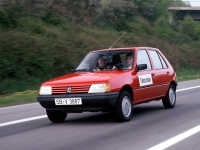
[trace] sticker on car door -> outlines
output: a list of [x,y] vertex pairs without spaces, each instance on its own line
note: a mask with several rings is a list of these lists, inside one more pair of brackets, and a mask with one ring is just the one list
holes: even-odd
[[143,86],[153,84],[152,78],[151,74],[146,74],[144,75],[139,75],[138,77],[140,85],[141,86]]

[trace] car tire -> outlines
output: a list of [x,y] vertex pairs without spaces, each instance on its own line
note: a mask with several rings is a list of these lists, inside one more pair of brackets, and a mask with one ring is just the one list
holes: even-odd
[[130,120],[132,116],[132,114],[133,108],[131,94],[130,96],[129,92],[125,91],[122,91],[119,96],[118,98],[117,105],[116,103],[114,114],[117,121],[121,122],[125,122]]
[[65,118],[66,120],[67,115],[68,114],[58,110],[46,110],[46,113],[50,121],[54,123],[64,122]]
[[163,105],[165,108],[173,108],[175,106],[176,102],[176,93],[175,89],[173,85],[170,85],[167,93],[166,96],[162,99]]

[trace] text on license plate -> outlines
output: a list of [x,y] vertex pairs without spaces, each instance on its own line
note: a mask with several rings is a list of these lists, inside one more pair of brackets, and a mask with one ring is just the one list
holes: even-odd
[[82,100],[79,96],[79,98],[56,98],[55,101],[55,105],[82,105]]

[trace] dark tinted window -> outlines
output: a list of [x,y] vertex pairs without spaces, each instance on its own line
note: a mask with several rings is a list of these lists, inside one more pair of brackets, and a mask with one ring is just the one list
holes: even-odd
[[158,52],[158,54],[163,66],[163,68],[167,68],[167,66],[164,60],[160,54]]
[[149,51],[149,52],[151,56],[154,66],[155,69],[162,69],[163,68],[159,57],[156,51],[150,50]]
[[146,50],[139,50],[138,52],[137,61],[137,65],[143,64],[147,64],[147,69],[145,70],[151,70],[151,66],[149,58],[147,53]]

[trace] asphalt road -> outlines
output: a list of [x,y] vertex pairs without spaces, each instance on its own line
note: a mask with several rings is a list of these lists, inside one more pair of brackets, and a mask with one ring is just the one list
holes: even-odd
[[[51,123],[46,117],[30,121],[26,121],[19,123],[15,123],[8,125],[2,124],[9,122],[27,118],[45,115],[45,110],[37,103],[16,106],[0,108],[0,150],[45,150],[55,150],[59,149],[68,150],[145,150],[153,147],[177,136],[191,129],[200,125],[200,80],[193,80],[191,81],[179,82],[177,94],[177,100],[176,107],[172,109],[164,109],[161,101],[156,101],[145,104],[134,106],[134,112],[130,121],[123,123],[117,123],[110,113],[92,113],[68,114],[66,121],[64,123],[56,124]],[[168,141],[172,144],[165,149],[170,150],[200,150],[200,132],[197,132],[192,135],[178,142]],[[197,88],[189,89],[185,88],[196,87]],[[179,89],[185,89],[182,91]],[[177,138],[180,139],[181,136]]]

